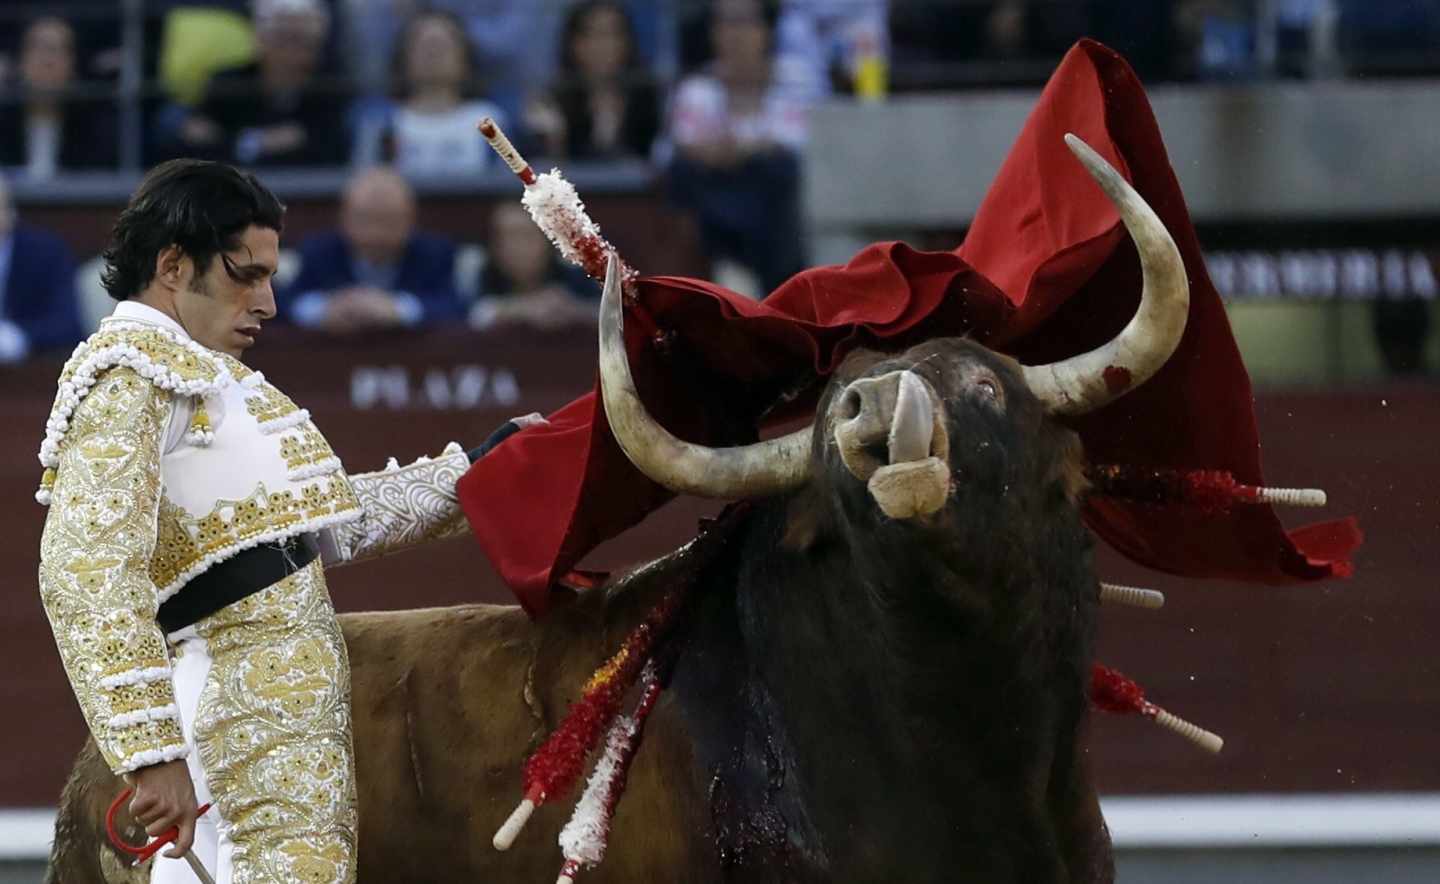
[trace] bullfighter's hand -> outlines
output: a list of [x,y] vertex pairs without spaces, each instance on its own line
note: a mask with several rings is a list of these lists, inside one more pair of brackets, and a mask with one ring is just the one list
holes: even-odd
[[128,775],[134,789],[129,811],[144,827],[151,837],[159,836],[172,826],[178,827],[178,836],[164,856],[177,859],[192,847],[197,816],[197,800],[186,762],[178,760],[140,768]]

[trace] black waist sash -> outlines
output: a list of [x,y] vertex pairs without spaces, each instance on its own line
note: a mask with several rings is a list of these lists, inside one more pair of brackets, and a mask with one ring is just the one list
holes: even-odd
[[275,543],[263,544],[243,551],[211,567],[185,584],[178,592],[159,606],[156,622],[167,635],[193,624],[228,606],[268,587],[306,566],[319,555],[318,545],[308,534]]

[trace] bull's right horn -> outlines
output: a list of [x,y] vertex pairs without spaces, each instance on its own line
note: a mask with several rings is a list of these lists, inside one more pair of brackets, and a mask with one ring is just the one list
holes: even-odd
[[1135,316],[1113,340],[1094,350],[1055,363],[1024,367],[1024,377],[1031,390],[1056,414],[1079,415],[1101,407],[1148,380],[1166,363],[1180,342],[1189,315],[1189,289],[1186,270],[1175,243],[1154,211],[1109,163],[1073,134],[1065,135],[1066,143],[1115,205],[1138,250],[1143,276],[1141,300]]
[[800,487],[808,479],[812,430],[808,427],[779,438],[739,447],[711,448],[679,440],[650,416],[639,398],[628,363],[623,333],[623,314],[619,262],[613,252],[609,256],[600,312],[599,331],[602,400],[612,433],[629,460],[650,479],[675,492],[710,498],[737,499],[774,495]]

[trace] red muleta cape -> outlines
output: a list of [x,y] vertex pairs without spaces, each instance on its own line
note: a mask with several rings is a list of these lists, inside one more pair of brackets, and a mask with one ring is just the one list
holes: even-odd
[[[723,437],[719,415],[750,417],[752,427],[777,395],[808,376],[826,376],[857,345],[898,349],[925,338],[966,334],[1025,363],[1048,362],[1092,349],[1114,336],[1134,314],[1141,290],[1138,258],[1117,213],[1063,143],[1066,131],[1079,135],[1124,174],[1160,216],[1179,247],[1190,277],[1191,301],[1187,330],[1175,354],[1150,381],[1112,404],[1068,422],[1082,436],[1091,463],[1229,471],[1242,483],[1263,485],[1250,382],[1213,285],[1150,106],[1134,73],[1118,53],[1084,40],[1069,52],[1049,82],[982,205],[963,244],[952,252],[922,252],[896,242],[868,246],[845,266],[818,267],[796,275],[761,303],[698,279],[644,276],[637,284],[642,310],[627,308],[626,343],[637,384],[651,414],[680,438],[711,445],[750,441]],[[631,527],[673,496],[638,472],[624,457],[608,428],[597,390],[549,416],[550,425],[519,432],[474,464],[459,483],[459,499],[482,549],[532,617],[546,613],[551,589],[596,545]],[[1362,538],[1353,518],[1313,525],[1287,534],[1269,506],[1238,506],[1219,514],[1180,504],[1159,506],[1093,496],[1084,510],[1087,524],[1117,550],[1140,564],[1175,575],[1280,584],[1349,575],[1348,557]],[[814,388],[785,410],[791,416],[814,407]]]

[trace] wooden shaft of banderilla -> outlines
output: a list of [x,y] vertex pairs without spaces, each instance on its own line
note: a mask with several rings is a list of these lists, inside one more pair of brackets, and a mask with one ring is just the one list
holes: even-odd
[[214,880],[200,861],[191,850],[187,850],[182,856],[190,866],[199,880],[204,884],[215,884]]

